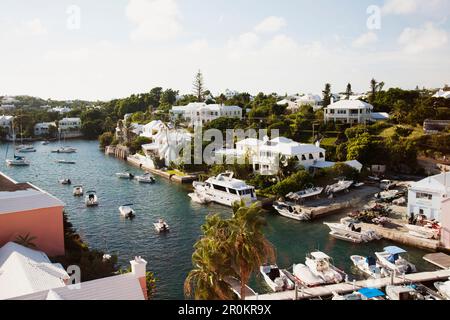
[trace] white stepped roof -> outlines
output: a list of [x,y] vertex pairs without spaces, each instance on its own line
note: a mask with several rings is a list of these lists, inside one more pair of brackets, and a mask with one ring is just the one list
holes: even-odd
[[0,249],[0,299],[8,299],[49,289],[62,287],[65,286],[64,280],[69,279],[69,276],[60,264],[52,264],[45,253],[27,248],[12,242],[10,242]]
[[364,109],[368,108],[373,109],[373,106],[370,104],[360,100],[341,100],[330,105],[326,108],[331,109]]
[[412,184],[411,189],[417,191],[421,191],[436,192],[449,195],[450,197],[450,172],[446,172],[448,173],[444,173],[426,178],[416,183]]

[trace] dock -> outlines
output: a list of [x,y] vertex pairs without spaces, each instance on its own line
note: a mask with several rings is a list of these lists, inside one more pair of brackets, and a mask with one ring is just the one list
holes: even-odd
[[447,280],[450,276],[450,269],[430,272],[417,273],[398,277],[398,276],[392,278],[390,277],[379,279],[364,280],[351,283],[345,283],[309,288],[301,288],[297,290],[251,296],[245,300],[256,300],[260,301],[277,300],[301,300],[332,296],[334,293],[341,294],[345,294],[353,292],[363,288],[371,288],[382,289],[389,285],[399,285],[415,283],[431,282],[435,282],[443,280]]
[[442,253],[431,253],[433,254],[428,254],[423,257],[424,260],[428,262],[437,266],[442,269],[450,269],[450,256],[446,254]]

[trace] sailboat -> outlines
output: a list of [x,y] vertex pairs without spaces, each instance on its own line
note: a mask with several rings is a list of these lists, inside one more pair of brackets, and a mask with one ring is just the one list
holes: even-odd
[[[66,147],[61,147],[57,149],[50,151],[53,153],[64,153],[68,154],[69,153],[76,153],[77,151],[77,149],[71,147],[65,146]],[[59,134],[59,143],[61,144],[60,138],[61,134]],[[65,134],[64,136],[64,143],[65,141]]]
[[16,137],[14,129],[14,124],[12,125],[13,131],[13,139],[14,159],[6,159],[6,164],[9,166],[29,166],[30,164],[30,163],[25,157],[16,155],[15,151],[16,151],[15,143],[16,139]]

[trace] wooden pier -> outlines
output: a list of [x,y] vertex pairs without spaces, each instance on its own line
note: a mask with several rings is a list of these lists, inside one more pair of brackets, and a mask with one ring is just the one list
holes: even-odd
[[265,294],[247,297],[247,300],[257,300],[261,301],[270,300],[300,300],[331,296],[335,293],[340,294],[345,294],[353,292],[363,288],[373,288],[380,289],[392,284],[397,285],[428,282],[435,282],[443,280],[447,280],[450,276],[450,269],[430,272],[417,273],[393,278],[389,277],[387,278],[358,281],[351,283],[344,283],[324,286],[311,288],[301,288],[297,290]]
[[442,253],[431,253],[433,254],[428,254],[423,257],[424,260],[439,267],[439,268],[446,269],[450,269],[450,256],[446,254]]

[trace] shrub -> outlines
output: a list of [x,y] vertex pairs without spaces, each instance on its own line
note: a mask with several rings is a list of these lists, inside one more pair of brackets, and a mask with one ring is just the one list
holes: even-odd
[[284,196],[291,192],[296,192],[301,190],[305,188],[308,184],[312,183],[312,177],[305,171],[299,171],[278,183],[269,189],[269,192],[280,196]]

